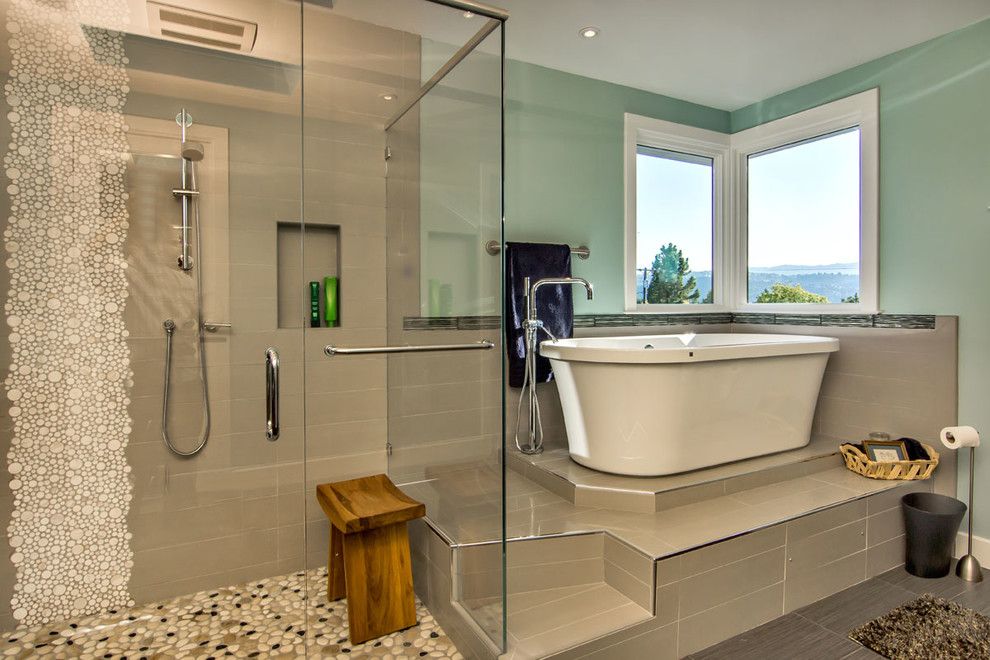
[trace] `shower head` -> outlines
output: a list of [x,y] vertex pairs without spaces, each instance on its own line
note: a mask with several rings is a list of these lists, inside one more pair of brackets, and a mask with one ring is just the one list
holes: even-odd
[[187,160],[195,162],[201,161],[204,157],[204,148],[203,143],[187,141],[183,141],[181,145],[181,157]]

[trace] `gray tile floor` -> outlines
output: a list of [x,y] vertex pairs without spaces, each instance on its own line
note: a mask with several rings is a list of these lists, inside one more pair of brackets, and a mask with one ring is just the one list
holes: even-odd
[[945,578],[925,579],[912,576],[902,568],[897,568],[740,635],[690,656],[692,660],[710,659],[757,660],[866,660],[883,657],[848,639],[848,633],[855,628],[925,593],[938,595],[990,616],[990,586],[987,582],[972,584],[958,579],[953,571]]

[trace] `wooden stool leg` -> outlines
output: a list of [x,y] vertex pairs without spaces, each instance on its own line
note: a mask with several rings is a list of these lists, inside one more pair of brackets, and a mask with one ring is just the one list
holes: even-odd
[[345,597],[346,593],[345,581],[344,550],[344,534],[331,524],[328,561],[327,596],[328,601],[335,601]]
[[402,522],[363,532],[344,535],[344,556],[350,640],[353,645],[415,625],[416,618],[409,543],[406,523]]

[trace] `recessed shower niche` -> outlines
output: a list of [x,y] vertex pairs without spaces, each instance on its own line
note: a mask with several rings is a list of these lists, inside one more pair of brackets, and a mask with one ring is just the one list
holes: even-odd
[[[336,225],[307,223],[303,228],[297,223],[279,222],[277,226],[277,288],[278,328],[323,327],[336,327],[341,325],[340,306],[340,227]],[[313,283],[317,284],[315,310],[313,306]],[[327,286],[333,287],[336,282],[336,290],[327,295]],[[312,320],[314,312],[319,324]],[[332,309],[327,313],[328,306]]]

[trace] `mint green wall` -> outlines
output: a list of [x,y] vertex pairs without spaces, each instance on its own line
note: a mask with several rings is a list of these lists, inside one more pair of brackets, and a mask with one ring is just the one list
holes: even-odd
[[[977,426],[990,441],[990,208],[990,19],[731,113],[731,127],[734,132],[876,86],[880,89],[880,198],[881,264],[880,300],[882,309],[900,313],[925,312],[959,316],[959,423]],[[977,534],[990,537],[990,454],[976,458],[978,504],[974,522]],[[968,465],[963,459],[960,468],[960,494],[967,488]]]
[[506,161],[506,240],[562,242],[591,245],[593,255],[587,262],[574,257],[573,273],[590,279],[596,286],[596,300],[590,303],[575,296],[577,313],[614,313],[623,312],[623,224],[624,208],[622,143],[625,111],[724,132],[730,129],[729,113],[660,95],[511,60],[507,64]]
[[[881,307],[887,311],[949,314],[960,316],[959,369],[959,420],[980,428],[990,440],[990,179],[990,21],[986,21],[729,113],[633,89],[510,60],[508,69],[506,135],[506,239],[587,243],[593,250],[588,262],[575,260],[574,272],[596,283],[596,299],[592,304],[576,298],[578,312],[616,313],[622,311],[623,176],[622,150],[623,112],[630,112],[721,131],[734,132],[874,87],[880,88],[881,196]],[[978,459],[976,532],[990,537],[990,454]],[[962,456],[959,492],[965,493],[968,464]]]

